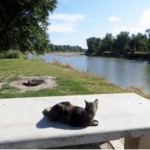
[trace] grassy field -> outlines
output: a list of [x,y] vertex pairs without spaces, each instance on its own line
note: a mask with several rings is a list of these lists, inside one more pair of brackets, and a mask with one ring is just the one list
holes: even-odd
[[[70,95],[89,94],[95,94],[114,93],[133,92],[133,91],[138,93],[145,97],[150,98],[150,95],[145,95],[141,92],[137,90],[133,89],[124,89],[113,84],[109,83],[103,78],[77,71],[72,69],[68,66],[65,66],[57,64],[49,64],[37,59],[32,60],[22,59],[0,59],[0,98],[24,97],[28,97],[47,96]],[[20,75],[25,76],[52,76],[56,77],[56,79],[58,86],[54,88],[50,89],[45,89],[37,91],[33,91],[22,93],[19,92],[19,89],[10,86],[9,83],[15,80],[18,80]]]

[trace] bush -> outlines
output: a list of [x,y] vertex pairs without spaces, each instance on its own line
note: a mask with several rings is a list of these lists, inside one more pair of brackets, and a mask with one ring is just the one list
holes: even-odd
[[13,50],[11,49],[5,52],[0,53],[0,58],[23,58],[26,57],[22,54],[24,53],[22,53],[18,50]]
[[0,53],[0,59],[5,58],[5,54],[4,53]]
[[25,58],[26,57],[23,53],[18,50],[13,50],[11,49],[9,50],[4,53],[5,52],[0,53],[0,59],[3,58]]
[[21,58],[22,57],[22,53],[20,51],[16,50],[11,50],[11,49],[5,53],[5,58]]

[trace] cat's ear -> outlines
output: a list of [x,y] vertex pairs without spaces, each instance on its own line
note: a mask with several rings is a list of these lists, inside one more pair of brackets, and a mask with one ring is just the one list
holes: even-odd
[[97,105],[98,103],[98,99],[95,99],[94,103],[95,102]]
[[84,100],[87,107],[88,103],[86,100],[85,100]]

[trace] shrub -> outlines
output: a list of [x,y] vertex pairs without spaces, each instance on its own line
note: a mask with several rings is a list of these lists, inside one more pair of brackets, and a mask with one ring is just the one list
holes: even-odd
[[23,56],[23,54],[18,50],[13,50],[11,49],[5,53],[5,58],[22,58]]
[[5,58],[5,54],[4,53],[0,53],[0,59]]

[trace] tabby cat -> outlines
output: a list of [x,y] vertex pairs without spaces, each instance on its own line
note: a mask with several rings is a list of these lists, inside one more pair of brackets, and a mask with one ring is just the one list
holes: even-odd
[[43,113],[50,118],[51,121],[56,121],[64,123],[70,125],[74,127],[81,127],[94,126],[98,126],[98,122],[97,120],[93,120],[94,117],[98,108],[98,99],[97,99],[93,102],[87,102],[85,99],[85,108],[84,108],[77,106],[73,105],[69,102],[62,102],[57,104],[52,107],[47,107],[49,108],[44,109]]

